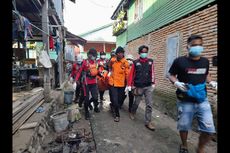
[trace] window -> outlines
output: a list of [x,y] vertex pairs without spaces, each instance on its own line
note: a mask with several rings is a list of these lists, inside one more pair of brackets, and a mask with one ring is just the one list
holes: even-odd
[[142,18],[143,16],[143,0],[136,0],[135,3],[135,7],[134,18],[134,22],[136,22]]
[[178,57],[179,53],[179,45],[180,41],[179,43],[180,40],[179,33],[177,33],[175,34],[169,35],[167,39],[167,48],[166,57],[165,72],[165,77],[167,77],[168,73],[169,70],[175,58],[176,59]]

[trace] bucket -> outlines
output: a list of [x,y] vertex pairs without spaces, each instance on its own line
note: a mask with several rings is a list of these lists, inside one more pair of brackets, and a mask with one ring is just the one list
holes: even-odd
[[74,95],[74,91],[72,90],[67,90],[65,91],[64,92],[64,103],[68,104],[72,104],[73,97]]
[[50,116],[53,121],[54,125],[54,128],[56,132],[60,132],[66,129],[67,128],[69,123],[67,117],[67,112],[65,111],[61,111],[63,112],[58,112]]

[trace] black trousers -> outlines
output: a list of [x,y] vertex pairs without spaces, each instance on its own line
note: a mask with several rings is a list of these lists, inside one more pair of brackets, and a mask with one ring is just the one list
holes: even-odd
[[77,100],[78,99],[81,92],[82,85],[80,84],[81,85],[77,85],[75,93],[75,100]]
[[112,86],[109,86],[109,96],[111,104],[112,104]]
[[84,94],[84,90],[82,86],[81,85],[80,92],[80,98],[79,96],[80,100],[79,98],[79,104],[82,105],[82,103],[83,103],[85,98]]
[[99,91],[100,99],[101,100],[103,100],[104,92],[106,91]]
[[119,110],[120,106],[122,105],[124,100],[125,94],[124,89],[125,91],[125,87],[111,87],[111,95],[112,105],[114,109],[115,113],[116,118],[117,117],[120,117]]
[[88,109],[90,104],[89,95],[91,93],[92,98],[94,105],[94,107],[97,107],[98,105],[98,91],[97,84],[91,84],[87,85],[83,85],[86,87],[84,89],[86,93],[85,100],[84,109],[85,107],[85,112],[88,113],[89,111]]
[[128,93],[129,99],[129,112],[131,112],[131,110],[134,100],[134,96],[132,92],[133,91],[129,91]]

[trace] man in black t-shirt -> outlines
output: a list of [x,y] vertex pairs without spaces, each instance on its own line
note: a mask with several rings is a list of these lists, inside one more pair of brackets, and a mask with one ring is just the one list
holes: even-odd
[[192,122],[193,118],[197,118],[198,122],[198,128],[201,133],[199,140],[198,146],[197,153],[204,153],[204,148],[210,139],[211,134],[215,133],[215,129],[210,105],[207,98],[206,83],[207,81],[212,88],[217,88],[217,84],[215,81],[211,81],[211,78],[209,74],[209,61],[207,58],[201,57],[201,53],[203,50],[203,45],[202,47],[203,42],[202,37],[198,35],[193,35],[188,38],[187,47],[189,54],[185,56],[179,57],[175,59],[169,71],[169,79],[177,88],[176,94],[178,99],[177,105],[178,113],[178,122],[177,127],[180,133],[182,144],[180,145],[180,149],[179,153],[188,153],[187,142],[188,130],[190,130],[192,126]]

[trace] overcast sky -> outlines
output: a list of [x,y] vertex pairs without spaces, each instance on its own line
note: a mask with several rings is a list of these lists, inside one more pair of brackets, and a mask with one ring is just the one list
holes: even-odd
[[64,24],[71,33],[78,35],[84,33],[88,31],[112,22],[110,18],[121,0],[76,0],[76,3],[74,3],[69,0],[64,0],[65,7],[64,10]]

